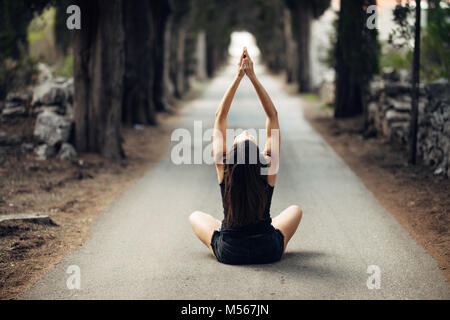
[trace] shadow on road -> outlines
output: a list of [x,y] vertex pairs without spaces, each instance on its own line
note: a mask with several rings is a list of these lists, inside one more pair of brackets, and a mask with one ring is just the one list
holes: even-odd
[[303,276],[309,278],[326,278],[330,277],[335,279],[343,277],[343,273],[337,268],[330,268],[329,266],[334,264],[329,264],[330,254],[322,252],[312,251],[289,251],[284,254],[281,260],[275,263],[264,265],[257,265],[258,267],[267,271],[273,271],[277,273],[280,273],[291,276]]
[[265,264],[243,265],[224,265],[219,262],[209,254],[205,253],[197,256],[199,260],[206,259],[227,267],[252,270],[258,271],[273,272],[274,274],[283,275],[291,277],[295,277],[316,278],[324,280],[328,278],[328,280],[333,279],[341,279],[345,277],[346,272],[335,263],[330,263],[330,260],[335,260],[329,253],[313,251],[290,251],[285,253],[280,261],[273,263]]

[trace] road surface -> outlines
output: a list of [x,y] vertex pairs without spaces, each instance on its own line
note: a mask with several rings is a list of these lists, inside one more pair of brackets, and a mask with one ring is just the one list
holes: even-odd
[[[282,136],[280,169],[272,201],[272,216],[292,204],[298,205],[305,211],[301,225],[289,244],[285,255],[280,262],[268,265],[236,266],[220,264],[194,235],[188,221],[188,216],[195,210],[201,210],[222,219],[220,193],[214,166],[206,164],[175,165],[171,160],[171,149],[179,143],[168,141],[172,146],[159,163],[134,184],[99,217],[91,228],[90,237],[79,249],[69,254],[19,298],[24,299],[450,299],[450,287],[433,259],[396,221],[377,201],[360,180],[305,120],[302,114],[301,99],[287,94],[282,88],[282,81],[263,71],[263,67],[256,65],[255,69],[278,109]],[[184,107],[179,120],[170,129],[185,128],[193,133],[194,121],[202,121],[203,130],[213,127],[214,114],[235,73],[234,63],[225,68],[207,87],[201,97]],[[256,94],[249,80],[244,78],[238,90],[229,115],[228,126],[236,128],[263,128],[265,124],[264,114]],[[81,289],[69,290],[66,283],[69,276],[66,272],[71,265],[79,266]],[[367,281],[373,271],[380,281],[380,289],[368,289]],[[192,152],[202,148],[201,135],[194,138],[198,145],[192,147]]]

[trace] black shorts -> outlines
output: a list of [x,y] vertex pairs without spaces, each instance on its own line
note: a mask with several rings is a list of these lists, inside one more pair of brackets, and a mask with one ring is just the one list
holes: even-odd
[[280,260],[283,252],[284,244],[284,236],[279,229],[272,228],[272,231],[259,234],[247,235],[236,232],[222,231],[214,231],[211,241],[211,245],[214,253],[218,261],[227,264],[232,264],[236,265],[245,264],[261,264],[274,262]]

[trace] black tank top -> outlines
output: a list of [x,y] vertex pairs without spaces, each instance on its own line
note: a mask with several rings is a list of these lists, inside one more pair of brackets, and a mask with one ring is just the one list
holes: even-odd
[[[255,223],[239,227],[228,227],[226,222],[227,218],[227,208],[223,205],[224,213],[224,218],[222,222],[221,230],[225,231],[238,232],[244,234],[249,234],[262,233],[269,232],[273,230],[272,221],[270,214],[270,210],[272,197],[274,189],[275,188],[267,184],[266,190],[267,194],[267,202],[265,211],[263,217],[263,219]],[[224,198],[225,190],[225,183],[223,180],[220,186],[222,199]]]

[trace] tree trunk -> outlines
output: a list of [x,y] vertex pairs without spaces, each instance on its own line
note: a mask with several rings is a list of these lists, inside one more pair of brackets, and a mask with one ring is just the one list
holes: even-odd
[[378,68],[378,55],[379,49],[376,30],[369,30],[366,25],[367,19],[366,8],[368,5],[375,4],[376,0],[342,0],[340,6],[337,37],[337,42],[335,54],[336,60],[336,91],[335,114],[335,118],[349,117],[357,115],[362,113],[364,109],[364,95],[366,91],[369,79]]
[[99,0],[79,0],[75,3],[80,6],[82,14],[82,29],[75,32],[74,47],[74,77],[75,87],[74,104],[75,138],[78,151],[83,152],[96,152],[106,157],[116,159],[124,157],[120,135],[123,94],[124,64],[125,59],[124,48],[124,31],[122,23],[122,0],[103,1]]
[[358,44],[362,41],[358,34],[360,33],[359,18],[361,14],[360,1],[342,0],[340,5],[336,51],[336,97],[335,116],[336,118],[353,116],[361,113],[363,110],[361,102],[361,91],[360,84],[353,68],[353,51],[358,49]]
[[196,50],[196,78],[200,80],[206,80],[207,76],[206,59],[206,36],[205,31],[202,30],[198,35],[197,39]]
[[163,77],[163,84],[164,82],[163,91],[163,98],[166,103],[170,105],[174,105],[175,103],[174,93],[175,91],[174,85],[171,79],[171,72],[172,50],[171,46],[172,40],[172,35],[173,17],[171,14],[168,19],[168,20],[164,34],[164,54]]
[[177,36],[175,44],[177,49],[176,52],[176,58],[175,63],[176,67],[175,88],[175,93],[178,98],[182,98],[185,92],[185,65],[184,67],[185,59],[185,52],[186,32],[185,28],[181,25],[177,29]]
[[286,64],[285,66],[287,74],[287,83],[295,83],[297,80],[297,49],[297,45],[292,32],[292,17],[291,13],[289,9],[284,9],[284,34],[286,46]]
[[214,74],[215,69],[216,71],[216,55],[213,37],[210,33],[206,32],[206,46],[207,66],[207,71],[208,77],[212,77]]
[[310,55],[311,29],[311,25],[313,18],[312,6],[310,1],[301,1],[297,8],[296,25],[297,28],[296,33],[298,58],[297,69],[297,75],[299,86],[299,92],[310,92],[312,88],[311,86]]
[[297,55],[296,62],[296,80],[298,81],[299,87],[298,88],[299,92],[310,92],[312,88],[311,87],[310,60],[311,23],[312,23],[314,15],[314,3],[309,0],[285,0],[286,5],[290,9],[292,17],[291,19],[292,23],[292,33],[296,43],[297,50],[296,55]]
[[173,20],[172,28],[171,45],[170,79],[171,79],[174,89],[174,96],[179,99],[181,99],[186,91],[185,80],[185,52],[186,32],[185,27],[182,21],[177,21]]
[[125,123],[132,124],[136,123],[153,125],[156,124],[154,99],[153,100],[154,74],[154,65],[153,58],[155,42],[155,31],[153,23],[153,15],[148,1],[123,1],[123,15],[124,27],[126,35],[125,40],[125,72],[124,83],[123,116],[122,118]]
[[418,108],[419,92],[420,70],[420,49],[421,7],[421,0],[416,0],[416,10],[415,33],[414,55],[412,71],[413,75],[412,80],[412,105],[411,114],[409,147],[410,149],[409,162],[412,164],[416,164],[417,142],[418,120]]
[[219,67],[220,65],[220,61],[219,48],[217,44],[216,43],[217,39],[215,38],[213,34],[207,32],[206,35],[206,44],[207,66],[207,73],[209,77],[213,77],[215,72]]
[[153,89],[154,103],[157,111],[165,111],[167,103],[166,96],[164,89],[164,82],[165,64],[171,62],[166,60],[165,54],[166,50],[166,30],[168,26],[168,20],[171,12],[171,8],[168,0],[159,0],[151,2],[154,25],[155,35],[154,54],[153,52],[154,60],[153,58],[154,74],[154,85]]

